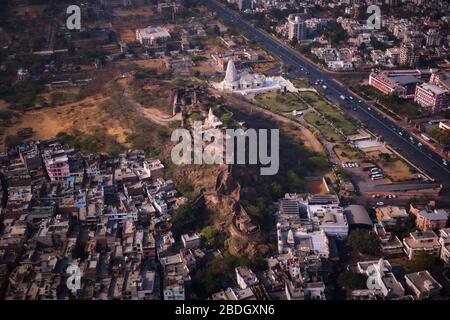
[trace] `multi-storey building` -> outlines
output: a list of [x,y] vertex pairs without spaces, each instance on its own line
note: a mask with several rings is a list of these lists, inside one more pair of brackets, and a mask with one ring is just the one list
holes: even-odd
[[450,228],[440,229],[440,236],[439,241],[441,245],[441,258],[445,263],[449,263],[450,261]]
[[426,45],[427,47],[434,46],[439,46],[441,43],[442,37],[439,32],[435,29],[430,29],[426,34],[425,39]]
[[67,155],[64,150],[60,150],[56,152],[46,152],[43,154],[43,158],[46,170],[51,181],[58,181],[66,179],[70,176],[70,172],[69,159]]
[[416,86],[415,96],[414,100],[423,107],[430,109],[434,114],[439,112],[449,107],[450,99],[450,92],[447,90],[433,84],[428,83],[424,84]]
[[306,30],[306,25],[305,21],[304,14],[290,14],[288,17],[288,39],[292,41],[294,38],[300,43],[305,40],[307,35]]
[[383,207],[380,207],[376,208],[376,217],[379,224],[390,226],[395,226],[398,224],[403,224],[407,219],[408,221],[409,216],[407,212],[404,208],[402,208],[395,206],[387,206]]
[[421,271],[405,275],[405,279],[406,283],[409,287],[414,293],[415,297],[419,300],[432,297],[438,295],[442,289],[442,286],[432,277],[428,271]]
[[429,70],[424,70],[415,69],[411,70],[398,70],[392,71],[372,72],[369,77],[369,84],[386,95],[393,94],[402,98],[413,98],[415,94],[416,86],[424,82],[428,82],[432,76],[432,72]]
[[417,47],[413,44],[409,44],[402,46],[400,49],[400,64],[408,66],[413,67],[417,66],[418,62],[419,62],[420,54],[419,48]]
[[447,221],[449,215],[445,209],[437,209],[427,206],[422,208],[420,207],[414,207],[412,204],[410,207],[410,213],[416,217],[416,227],[420,230],[424,231],[431,230],[438,230],[446,227]]
[[387,260],[381,259],[380,260],[366,261],[362,261],[357,263],[357,267],[360,274],[366,274],[369,278],[367,282],[368,289],[375,292],[380,291],[385,298],[400,298],[404,296],[404,289],[400,282],[396,278],[392,271],[392,266]]
[[147,46],[151,46],[151,47],[164,45],[166,41],[170,39],[171,37],[170,33],[165,28],[157,27],[153,27],[149,26],[149,27],[142,29],[137,29],[136,32],[136,39],[142,44]]
[[403,239],[404,250],[410,260],[414,259],[415,256],[420,253],[423,252],[433,256],[440,256],[441,245],[437,236],[433,231],[417,231],[409,234],[411,235]]

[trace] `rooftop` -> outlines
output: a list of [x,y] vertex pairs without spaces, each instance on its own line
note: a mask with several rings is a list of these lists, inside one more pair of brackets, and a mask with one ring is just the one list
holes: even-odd
[[428,292],[435,289],[437,290],[441,290],[442,286],[432,277],[428,271],[420,271],[418,272],[412,273],[405,275],[405,277],[419,292],[424,293]]
[[446,93],[448,93],[448,91],[436,85],[428,83],[423,83],[425,84],[420,85],[421,88],[428,91],[431,91],[433,94],[438,95]]

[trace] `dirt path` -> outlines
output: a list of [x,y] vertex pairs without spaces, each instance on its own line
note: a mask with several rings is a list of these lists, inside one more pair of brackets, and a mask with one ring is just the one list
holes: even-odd
[[314,135],[314,134],[305,127],[298,122],[287,117],[255,105],[243,99],[240,99],[234,96],[228,94],[223,96],[234,104],[243,106],[251,110],[256,110],[264,114],[277,121],[282,123],[286,123],[294,125],[300,132],[297,136],[302,140],[305,146],[310,148],[315,151],[323,154],[324,150],[320,142]]
[[134,109],[138,112],[142,114],[145,118],[158,125],[163,126],[168,126],[170,122],[178,121],[182,121],[182,117],[181,113],[178,113],[173,116],[169,117],[161,117],[161,116],[151,112],[151,109],[147,109],[142,106],[141,104],[136,101],[128,91],[126,88],[123,95]]

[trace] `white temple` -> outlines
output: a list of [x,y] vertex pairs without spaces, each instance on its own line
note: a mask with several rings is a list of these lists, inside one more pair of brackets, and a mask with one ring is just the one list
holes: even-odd
[[223,124],[219,119],[218,117],[214,115],[212,110],[210,107],[209,111],[208,116],[205,120],[207,126],[211,128],[218,128],[222,126]]
[[247,72],[238,73],[235,67],[233,60],[229,60],[228,63],[225,77],[223,81],[219,83],[214,83],[212,86],[219,90],[240,93],[244,95],[249,94],[257,94],[266,92],[279,90],[296,91],[296,90],[292,83],[282,77],[267,77],[261,74],[254,74]]

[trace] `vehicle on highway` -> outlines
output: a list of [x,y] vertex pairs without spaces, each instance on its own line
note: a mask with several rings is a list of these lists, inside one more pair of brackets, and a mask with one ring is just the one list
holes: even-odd
[[[394,131],[389,127],[395,123],[388,117],[388,121],[384,122],[382,116],[377,112],[372,113],[362,109],[367,107],[366,103],[359,104],[355,103],[351,105],[342,100],[348,100],[347,92],[348,88],[344,85],[336,84],[333,81],[327,82],[329,94],[333,100],[340,100],[345,105],[343,108],[348,114],[362,122],[368,122],[367,127],[376,133],[381,135],[386,139],[386,143],[390,144],[404,155],[410,159],[418,166],[432,176],[439,177],[438,180],[449,186],[450,176],[448,168],[442,165],[441,158],[435,152],[430,150],[424,146],[421,148],[417,148],[417,144],[411,145],[409,141],[400,137],[405,135],[409,140],[409,136],[405,130],[397,135],[393,136]],[[230,13],[231,9],[215,5],[211,3],[223,17],[225,21],[231,24],[231,19],[236,20],[237,25],[248,27],[251,32],[255,34],[255,40],[264,48],[278,57],[280,57],[283,62],[290,63],[297,67],[302,67],[315,77],[314,82],[318,78],[324,78],[328,81],[335,78],[333,75],[324,73],[319,67],[309,63],[299,55],[292,53],[295,52],[286,46],[279,49],[276,40],[264,35],[263,31],[253,27],[240,17],[231,17]],[[402,130],[401,127],[397,127],[397,132]],[[354,111],[350,111],[355,107]],[[333,93],[331,95],[331,88]],[[429,161],[430,159],[436,161]]]
[[430,142],[431,140],[432,139],[428,136],[424,134],[421,134],[421,136],[425,141]]

